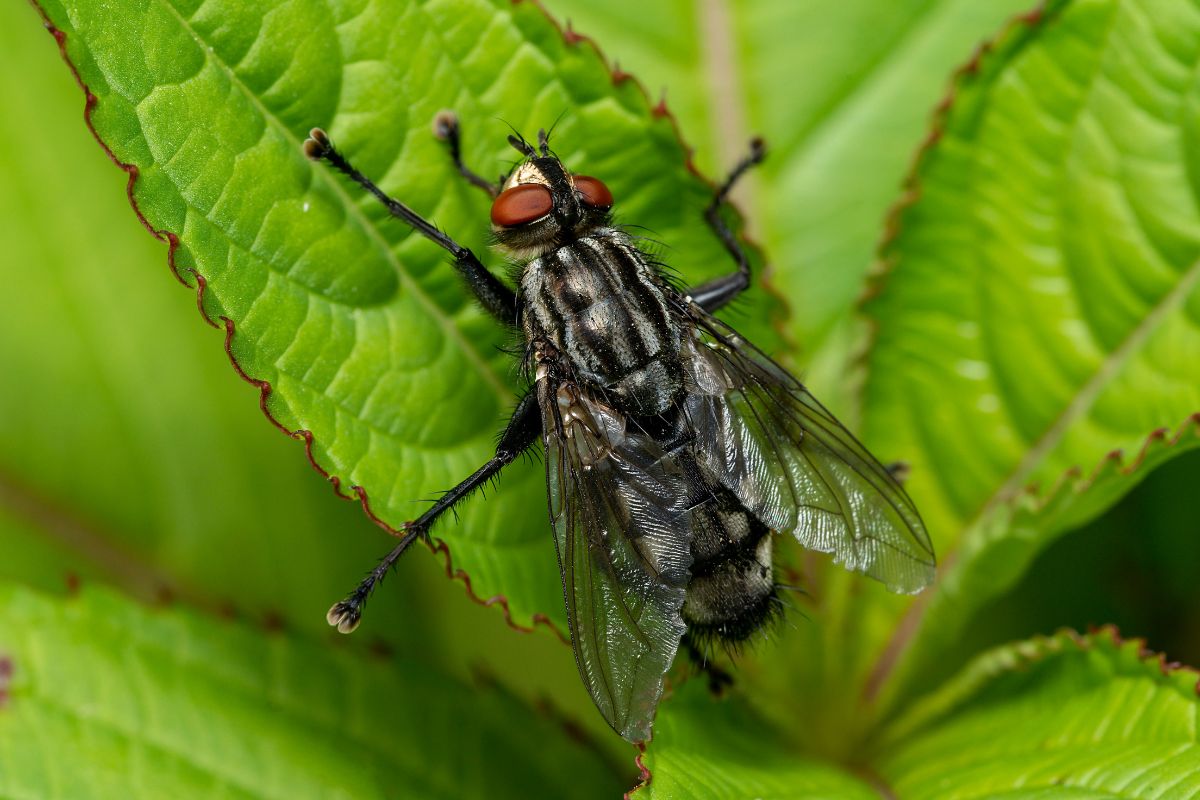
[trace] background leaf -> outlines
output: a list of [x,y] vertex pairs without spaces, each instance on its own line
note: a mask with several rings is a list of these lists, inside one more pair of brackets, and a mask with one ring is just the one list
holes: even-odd
[[1011,588],[1028,568],[1034,556],[1061,535],[1076,528],[1110,506],[1156,466],[1190,449],[1200,447],[1200,415],[1195,416],[1173,437],[1164,430],[1150,440],[1132,464],[1122,464],[1118,456],[1106,459],[1092,475],[1066,482],[1046,498],[1025,494],[981,527],[973,529],[963,543],[954,562],[947,566],[936,591],[929,597],[920,628],[906,654],[907,659],[894,677],[895,692],[930,690],[955,671],[961,664],[948,654],[960,649],[960,642],[974,616],[1005,591]]
[[622,782],[596,753],[564,733],[557,720],[535,716],[523,703],[491,686],[467,687],[410,662],[358,655],[228,623],[216,623],[185,611],[147,611],[108,591],[87,590],[80,598],[58,600],[6,585],[0,588],[0,656],[5,663],[4,724],[0,726],[0,795],[8,797],[71,798],[184,797],[216,794],[229,797],[526,797],[530,790],[556,797],[615,795]]
[[991,53],[961,79],[954,102],[940,125],[940,142],[925,155],[911,189],[920,198],[902,212],[884,256],[895,264],[868,311],[880,326],[866,388],[867,430],[883,447],[911,453],[915,468],[912,484],[934,536],[945,547],[965,527],[1033,481],[1052,483],[1068,468],[1097,463],[1112,448],[1137,450],[1145,436],[1160,426],[1176,426],[1200,404],[1195,360],[1187,357],[1200,340],[1196,315],[1200,220],[1190,176],[1192,64],[1200,47],[1200,29],[1189,26],[1189,3],[1086,2],[1052,3],[1037,21],[1012,27]]
[[749,710],[737,695],[715,704],[702,680],[691,681],[678,690],[659,716],[655,740],[645,759],[655,777],[645,790],[647,797],[714,798],[769,797],[784,799],[877,797],[957,799],[985,797],[1192,797],[1200,788],[1197,673],[1145,651],[1140,641],[1122,641],[1110,628],[1088,636],[1065,632],[1000,647],[983,655],[858,749],[852,772],[796,751],[789,737]]
[[1200,750],[1197,726],[1197,673],[1165,665],[1164,659],[1142,651],[1140,641],[1119,641],[1111,630],[1085,637],[1064,633],[1006,647],[980,657],[971,667],[897,723],[888,734],[889,753],[880,764],[880,773],[899,797],[954,799],[1001,795],[1008,797],[1189,797],[1200,791]]
[[1058,627],[1086,630],[1113,623],[1121,630],[1134,631],[1173,660],[1188,664],[1200,663],[1200,599],[1194,578],[1196,565],[1200,562],[1200,539],[1193,534],[1200,529],[1200,507],[1182,500],[1190,495],[1200,469],[1200,451],[1193,450],[1160,467],[1104,515],[1061,538],[1039,553],[1017,583],[987,605],[971,621],[950,659],[960,663],[974,653]]
[[[954,100],[939,123],[937,144],[925,152],[885,253],[891,267],[867,311],[879,324],[865,392],[866,434],[884,452],[909,452],[914,468],[911,487],[946,565],[956,562],[955,547],[996,533],[977,533],[1029,483],[1052,484],[1071,467],[1097,463],[1112,449],[1136,451],[1151,430],[1176,426],[1200,405],[1200,373],[1192,354],[1200,344],[1200,223],[1188,158],[1193,136],[1193,67],[1200,52],[1200,21],[1190,3],[1087,0],[1047,5],[1045,12],[1012,25],[989,52],[961,74]],[[874,678],[880,682],[921,621],[919,607],[885,649]],[[1004,565],[982,562],[971,567],[983,574]],[[1071,524],[1087,521],[1077,508]],[[971,587],[986,599],[986,586]]]

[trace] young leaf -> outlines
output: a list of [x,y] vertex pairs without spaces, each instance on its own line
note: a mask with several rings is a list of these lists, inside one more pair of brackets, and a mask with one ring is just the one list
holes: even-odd
[[927,699],[889,729],[880,744],[878,770],[898,798],[950,800],[997,796],[1030,798],[1048,796],[1093,797],[1193,797],[1200,789],[1197,674],[1145,653],[1138,641],[1121,641],[1112,630],[1084,637],[1069,632],[1004,647],[982,656],[953,681]]
[[[604,178],[619,199],[622,219],[647,226],[672,247],[671,260],[686,275],[714,274],[729,260],[700,220],[709,187],[684,168],[684,155],[670,121],[656,115],[636,85],[616,80],[589,44],[567,40],[534,3],[391,0],[360,9],[332,3],[205,4],[47,0],[42,9],[63,38],[65,53],[94,97],[90,121],[115,158],[133,169],[132,199],[149,226],[172,240],[172,264],[183,281],[200,284],[204,312],[230,333],[229,349],[241,369],[263,387],[265,409],[284,429],[311,432],[311,457],[345,489],[367,496],[371,511],[393,528],[419,513],[419,501],[455,484],[486,460],[518,386],[510,356],[497,349],[512,337],[476,308],[440,249],[419,237],[327,167],[305,161],[299,147],[309,127],[320,124],[362,170],[479,253],[486,253],[486,198],[459,179],[429,125],[438,109],[453,107],[464,123],[467,162],[486,174],[499,173],[514,160],[500,117],[529,135],[563,115],[553,138],[569,164]],[[503,504],[466,504],[459,523],[438,528],[481,596],[505,593],[515,620],[528,625],[538,612],[562,622],[560,583],[546,520],[542,466],[518,463],[505,478]]]
[[494,685],[465,686],[414,662],[363,656],[181,611],[148,611],[107,591],[87,590],[79,597],[62,600],[0,584],[0,794],[6,797],[93,798],[228,796],[233,797],[496,797],[616,795],[622,782],[606,763],[552,719],[535,714]]
[[1200,790],[1200,749],[1196,721],[1200,705],[1196,672],[1147,654],[1137,641],[1122,641],[1109,629],[1087,636],[1067,632],[1002,647],[980,657],[955,678],[877,734],[870,744],[861,743],[852,757],[854,771],[814,758],[745,707],[737,695],[724,700],[714,700],[702,680],[687,681],[660,713],[655,738],[643,760],[651,778],[644,792],[648,797],[711,798],[769,797],[791,800],[806,798],[879,798],[955,800],[996,796],[1027,798],[1050,796],[1109,797],[1190,797]]

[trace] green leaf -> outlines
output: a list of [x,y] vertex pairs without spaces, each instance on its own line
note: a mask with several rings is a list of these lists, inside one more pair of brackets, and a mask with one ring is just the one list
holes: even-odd
[[[163,279],[162,250],[130,213],[122,191],[127,176],[112,167],[81,122],[81,95],[31,8],[11,3],[0,9],[0,48],[26,67],[0,74],[4,116],[24,123],[11,125],[0,159],[6,189],[0,195],[4,247],[3,276],[20,290],[0,292],[0,337],[15,345],[0,348],[0,371],[14,391],[0,391],[0,503],[6,523],[0,526],[0,574],[47,587],[61,587],[67,569],[115,583],[138,597],[151,598],[164,591],[204,605],[232,605],[259,618],[280,613],[299,624],[320,614],[379,548],[366,541],[372,529],[347,503],[338,502],[316,482],[296,447],[265,425],[253,405],[254,393],[232,377],[218,337],[196,323],[194,299]],[[327,568],[334,549],[345,550],[345,575]]]
[[1197,307],[1200,302],[1200,215],[1188,161],[1196,118],[1191,65],[1200,54],[1200,22],[1188,4],[1166,0],[1087,0],[1049,3],[1043,14],[1010,27],[994,48],[960,76],[953,103],[938,124],[938,144],[925,153],[884,255],[891,265],[867,311],[879,326],[865,391],[867,434],[884,454],[905,454],[914,467],[911,485],[936,542],[945,550],[961,533],[1034,482],[1052,484],[1066,470],[1095,463],[1114,448],[1137,450],[1151,430],[1178,425],[1200,406],[1200,364],[1192,356],[1200,342]]
[[968,669],[889,728],[880,746],[879,773],[899,798],[948,800],[1001,796],[1013,798],[1068,797],[1092,798],[1191,797],[1200,791],[1197,673],[1166,664],[1164,658],[1147,654],[1138,641],[1122,641],[1110,630],[1084,637],[1069,632],[1004,647],[980,657]]
[[790,798],[838,798],[842,800],[877,800],[878,794],[870,784],[837,766],[792,750],[783,736],[745,706],[736,696],[720,702],[713,698],[702,680],[690,680],[677,690],[661,710],[655,726],[654,739],[643,758],[651,777],[635,797],[713,800],[753,797]]
[[[0,292],[0,374],[0,577],[60,592],[69,574],[110,584],[139,599],[152,600],[166,594],[195,607],[236,611],[250,619],[270,621],[300,635],[336,638],[324,621],[325,610],[355,584],[388,544],[354,503],[338,500],[307,463],[302,448],[267,425],[256,403],[257,391],[234,377],[218,333],[197,322],[194,295],[167,278],[162,249],[131,214],[124,190],[127,176],[112,166],[82,122],[82,95],[31,6],[0,4],[0,49],[23,68],[0,72],[0,110],[12,123],[0,154],[4,191],[0,192],[0,279],[14,290]],[[373,601],[368,626],[342,644],[362,648],[383,643],[400,653],[414,653],[464,678],[479,662],[527,698],[548,698],[614,747],[614,756],[626,760],[628,748],[601,721],[582,686],[569,648],[539,625],[539,635],[517,636],[504,624],[501,596],[488,609],[465,601],[463,584],[446,580],[442,557],[419,552],[405,558]],[[529,513],[544,515],[544,502]]]
[[1110,628],[1088,636],[1067,632],[1009,645],[980,656],[957,676],[860,746],[850,762],[859,765],[851,772],[796,749],[795,742],[748,709],[738,695],[721,700],[713,698],[701,679],[685,683],[660,713],[653,742],[643,759],[651,775],[645,793],[650,797],[691,798],[878,798],[954,800],[985,797],[1191,797],[1200,787],[1198,674],[1147,653],[1138,641],[1121,641]]
[[567,734],[554,718],[538,716],[494,685],[467,686],[443,677],[415,662],[357,655],[228,622],[222,624],[185,611],[147,611],[107,591],[85,591],[81,597],[61,600],[6,585],[0,588],[0,656],[5,663],[0,711],[0,797],[193,797],[203,795],[234,797],[527,797],[530,791],[554,797],[615,795],[622,782],[596,754]]
[[[884,253],[888,267],[867,310],[878,326],[865,389],[866,437],[884,457],[904,457],[914,465],[909,489],[920,505],[944,566],[959,562],[975,576],[999,576],[996,582],[946,579],[951,590],[982,604],[1057,533],[1088,521],[1135,484],[1136,480],[1109,481],[1066,514],[1021,527],[1008,506],[1031,484],[1054,485],[1066,471],[1099,463],[1110,450],[1137,450],[1152,430],[1178,427],[1200,405],[1200,218],[1190,157],[1196,145],[1195,61],[1200,58],[1200,19],[1191,3],[1168,0],[1085,0],[1048,3],[1043,12],[1018,21],[959,76],[954,96],[937,123],[936,144],[924,152]],[[877,658],[872,691],[885,679],[923,623],[919,604]],[[904,605],[892,601],[878,628],[891,628]]]
[[[96,99],[90,121],[118,160],[138,167],[132,196],[150,226],[179,238],[172,264],[186,282],[204,276],[203,308],[211,319],[230,319],[232,355],[247,374],[270,385],[265,408],[285,429],[311,431],[313,460],[348,489],[363,486],[373,512],[393,527],[416,515],[417,501],[456,484],[487,459],[517,387],[511,357],[498,349],[509,336],[474,306],[440,249],[412,233],[327,168],[305,161],[299,145],[310,125],[324,126],[360,168],[478,252],[485,253],[486,199],[456,176],[429,123],[438,109],[453,106],[464,122],[467,161],[485,173],[501,171],[513,158],[500,117],[527,133],[565,114],[554,136],[567,161],[609,181],[628,220],[649,226],[672,247],[672,263],[687,275],[714,274],[728,261],[699,217],[710,189],[683,168],[683,154],[670,121],[655,115],[636,85],[615,81],[589,44],[570,44],[535,5],[496,0],[392,1],[359,9],[339,3],[198,4],[127,0],[115,5],[75,0],[43,4],[50,21],[65,33],[65,51]],[[563,623],[560,583],[547,525],[540,464],[515,464],[503,480],[503,502],[465,505],[460,523],[437,529],[482,596],[505,593],[514,618],[526,625],[539,613]]]
[[[1033,559],[1018,580],[972,615],[955,643],[942,650],[935,666],[924,666],[912,671],[913,682],[932,683],[935,673],[952,674],[981,652],[1012,642],[1066,628],[1084,631],[1102,623],[1135,633],[1157,651],[1168,653],[1172,660],[1188,664],[1200,663],[1200,642],[1194,635],[1191,623],[1200,613],[1200,600],[1195,579],[1195,565],[1200,562],[1200,507],[1180,501],[1191,494],[1200,470],[1200,449],[1195,448],[1151,471],[1136,487],[1099,517],[1071,532],[1058,536]],[[921,630],[918,639],[941,629],[935,624]],[[1014,562],[1019,560],[1021,549],[1014,546]],[[1003,573],[1004,560],[999,558],[997,572]],[[1081,499],[1065,504],[1065,509],[1078,504]]]
[[1022,495],[983,525],[969,532],[923,611],[922,625],[907,650],[905,662],[895,670],[893,689],[906,694],[932,689],[959,665],[947,656],[953,651],[976,613],[1015,584],[1037,554],[1056,539],[1091,519],[1125,495],[1159,464],[1190,449],[1200,448],[1200,417],[1198,413],[1172,438],[1164,429],[1151,438],[1133,463],[1123,464],[1119,452],[1110,455],[1092,475],[1072,479],[1045,498],[1030,492]]

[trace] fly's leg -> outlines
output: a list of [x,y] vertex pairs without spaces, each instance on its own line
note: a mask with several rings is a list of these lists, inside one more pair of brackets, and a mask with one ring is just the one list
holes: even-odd
[[895,480],[898,484],[903,485],[907,480],[911,473],[911,465],[905,461],[895,461],[884,466],[887,471]]
[[766,156],[765,142],[758,137],[751,141],[750,152],[730,173],[726,180],[718,188],[704,213],[707,222],[737,264],[735,272],[714,279],[688,290],[687,294],[694,302],[706,311],[712,312],[727,304],[750,285],[750,264],[747,254],[720,214],[730,192],[740,178],[752,167],[760,163]]
[[458,118],[454,111],[444,110],[436,114],[433,123],[433,129],[436,136],[447,143],[450,155],[457,170],[468,182],[484,191],[493,199],[497,196],[505,179],[502,175],[497,183],[492,183],[473,171],[463,163],[461,152],[461,134]]
[[500,321],[510,326],[516,323],[516,301],[514,293],[489,271],[469,249],[463,247],[403,203],[388,196],[372,181],[356,169],[332,144],[327,134],[321,129],[313,128],[303,146],[304,152],[310,159],[326,162],[355,181],[377,198],[391,214],[407,223],[419,233],[448,251],[453,256],[456,268],[483,307]]
[[721,697],[729,687],[733,685],[733,677],[725,670],[717,666],[705,653],[700,645],[695,641],[691,635],[685,633],[682,644],[689,659],[692,663],[707,679],[710,692],[715,696]]
[[405,551],[418,539],[427,539],[429,530],[437,519],[485,482],[495,476],[530,446],[541,432],[541,422],[534,392],[530,392],[521,400],[509,421],[492,458],[469,477],[447,492],[416,520],[405,524],[402,529],[403,535],[398,543],[346,598],[333,605],[327,615],[327,622],[343,633],[350,633],[359,625],[365,604],[376,586]]

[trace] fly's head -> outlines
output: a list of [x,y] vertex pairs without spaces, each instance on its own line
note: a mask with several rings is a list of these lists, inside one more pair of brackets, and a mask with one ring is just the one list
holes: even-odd
[[499,245],[518,258],[533,258],[608,223],[614,196],[598,178],[571,174],[549,148],[547,133],[539,130],[538,148],[515,136],[509,136],[509,143],[525,156],[525,160],[516,167],[505,181],[492,205],[491,218],[494,234]]

